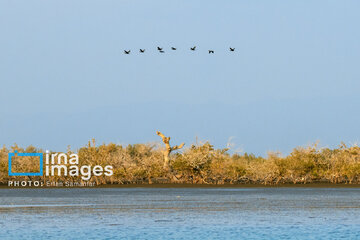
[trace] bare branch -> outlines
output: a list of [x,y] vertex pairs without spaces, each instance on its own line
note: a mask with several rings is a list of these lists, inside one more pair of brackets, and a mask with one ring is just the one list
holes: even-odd
[[159,131],[157,131],[156,134],[160,136],[165,144],[169,144],[170,138],[171,137],[167,137]]
[[184,143],[183,143],[178,146],[171,147],[170,144],[170,137],[167,137],[159,131],[156,131],[156,134],[160,136],[162,139],[166,147],[164,153],[163,151],[164,157],[164,168],[167,169],[169,168],[170,156],[171,151],[181,149],[184,145]]
[[185,144],[186,143],[182,143],[179,145],[175,145],[177,146],[172,147],[172,150],[177,150],[182,148]]

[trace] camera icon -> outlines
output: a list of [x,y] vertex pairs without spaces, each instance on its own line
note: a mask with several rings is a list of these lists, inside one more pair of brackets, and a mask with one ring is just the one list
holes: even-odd
[[[43,176],[43,153],[18,153],[18,151],[16,150],[12,153],[8,153],[8,175],[11,176]],[[12,172],[12,157],[15,157],[16,155],[20,157],[39,157],[40,161],[40,167],[39,172]]]

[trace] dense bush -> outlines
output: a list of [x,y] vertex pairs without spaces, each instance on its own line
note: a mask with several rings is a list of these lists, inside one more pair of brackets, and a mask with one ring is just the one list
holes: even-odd
[[[324,182],[333,183],[360,183],[360,147],[341,144],[338,149],[319,148],[315,145],[304,148],[296,148],[287,156],[282,156],[278,153],[269,153],[266,158],[256,156],[252,154],[230,154],[228,149],[216,149],[209,143],[194,145],[184,149],[181,153],[175,153],[171,156],[170,171],[164,169],[162,149],[158,144],[137,144],[124,146],[111,143],[106,145],[95,146],[95,141],[78,150],[80,165],[112,165],[115,173],[110,177],[102,176],[90,178],[98,184],[165,183],[224,184],[248,183],[267,184]],[[47,177],[8,177],[8,153],[17,150],[21,152],[43,152],[43,150],[30,146],[24,149],[14,145],[9,149],[4,146],[0,151],[0,182],[5,183],[10,179],[23,180],[38,180],[81,181],[80,178],[74,177],[53,176]],[[19,167],[27,170],[32,169],[33,163],[24,161]],[[73,153],[69,148],[67,154]]]

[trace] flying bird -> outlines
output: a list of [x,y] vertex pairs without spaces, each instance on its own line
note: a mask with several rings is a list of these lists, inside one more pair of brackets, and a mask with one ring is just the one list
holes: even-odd
[[230,51],[235,51],[235,48],[231,48],[230,46]]
[[193,48],[189,48],[193,51],[195,51],[196,47],[195,45]]
[[164,51],[162,50],[159,51],[160,53],[164,53]]
[[163,48],[157,47],[157,50],[161,51]]
[[172,50],[178,50],[174,47],[171,47]]
[[124,50],[124,54],[130,54],[131,50],[125,51],[127,50]]
[[140,49],[140,52],[143,53],[145,52],[145,49]]
[[210,53],[214,54],[214,50],[208,50],[209,54],[212,54]]

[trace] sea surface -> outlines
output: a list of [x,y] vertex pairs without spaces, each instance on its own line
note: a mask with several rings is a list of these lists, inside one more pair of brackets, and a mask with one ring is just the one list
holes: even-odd
[[117,188],[67,189],[0,189],[0,239],[162,239],[346,239],[360,239],[360,188],[354,188]]

